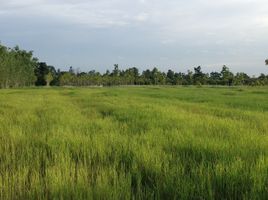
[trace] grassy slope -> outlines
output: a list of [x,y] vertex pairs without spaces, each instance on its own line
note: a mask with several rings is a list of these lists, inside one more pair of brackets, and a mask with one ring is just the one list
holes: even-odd
[[268,194],[268,88],[173,88],[142,87],[138,88],[113,88],[77,89],[73,88],[4,90],[0,90],[0,199],[48,199],[52,198],[95,199],[159,198],[202,199],[266,199]]

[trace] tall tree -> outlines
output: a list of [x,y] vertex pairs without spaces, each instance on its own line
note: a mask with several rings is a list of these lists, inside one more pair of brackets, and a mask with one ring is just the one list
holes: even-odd
[[185,82],[184,80],[185,85],[192,85],[193,83],[193,72],[190,70],[188,70],[186,75],[184,76]]
[[155,67],[154,67],[151,73],[152,83],[155,85],[157,85],[159,80],[158,77],[159,79],[159,72],[157,68]]
[[37,78],[35,85],[36,84],[38,86],[43,86],[47,85],[46,77],[49,72],[49,69],[46,63],[44,62],[39,62],[35,70],[35,74]]
[[151,69],[148,69],[144,71],[143,72],[142,74],[143,84],[148,85],[149,85],[153,84],[152,79],[152,75],[150,74],[152,74],[150,70]]
[[114,68],[111,74],[112,78],[112,81],[113,85],[120,85],[120,80],[121,82],[119,75],[120,77],[120,73],[119,66],[118,64],[114,64]]
[[209,80],[209,84],[214,85],[219,85],[221,82],[221,73],[217,72],[211,72],[210,75]]
[[117,75],[118,77],[120,73],[119,66],[118,64],[114,64],[114,68],[112,74],[112,75],[116,77]]
[[33,84],[35,82],[34,69],[36,65],[37,61],[37,59],[33,57],[33,53],[32,51],[28,51],[22,50],[17,46],[13,48],[8,48],[0,44],[0,88],[17,87],[28,86]]
[[175,75],[174,71],[173,71],[169,69],[167,73],[167,84],[174,85],[176,84]]
[[37,79],[35,83],[38,86],[45,86],[45,85],[49,86],[52,82],[53,80],[57,78],[57,73],[54,67],[53,66],[49,66],[44,62],[39,62],[36,67],[35,70],[35,74],[37,78]]
[[206,75],[202,72],[201,67],[201,66],[196,67],[198,68],[194,68],[193,80],[195,85],[206,84],[207,78],[206,80]]
[[49,71],[47,75],[45,77],[46,82],[46,86],[50,86],[50,84],[53,80],[53,76],[51,72]]
[[224,65],[222,68],[221,73],[222,84],[225,85],[231,86],[233,84],[233,80],[234,76],[232,72],[231,73],[228,67]]
[[236,73],[236,75],[234,77],[234,85],[245,85],[249,84],[250,80],[250,77],[245,73],[241,72],[240,73]]
[[71,74],[75,74],[75,71],[71,65],[69,68],[69,73]]

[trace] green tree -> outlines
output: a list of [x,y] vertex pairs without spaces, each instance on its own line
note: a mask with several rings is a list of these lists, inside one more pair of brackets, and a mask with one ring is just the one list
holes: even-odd
[[188,70],[186,76],[185,74],[184,79],[185,81],[184,80],[185,85],[192,85],[193,83],[193,72],[190,70]]
[[196,67],[198,68],[194,68],[193,81],[195,85],[202,85],[206,84],[207,80],[207,78],[206,74],[203,73],[201,69],[201,66]]
[[221,76],[222,84],[225,85],[231,86],[233,83],[234,76],[232,72],[231,73],[228,67],[224,65],[222,68],[221,72]]
[[250,78],[246,73],[240,72],[241,73],[237,73],[234,77],[234,85],[245,85],[249,84],[250,80]]
[[32,51],[28,51],[22,50],[17,46],[13,48],[8,48],[0,44],[0,87],[2,88],[15,87],[19,87],[28,86],[32,85],[35,81],[34,69],[37,63],[37,59],[33,57],[33,53]]
[[143,70],[142,76],[142,80],[143,84],[148,85],[149,85],[153,84],[152,75],[151,71],[148,69],[144,71]]
[[47,87],[48,86],[50,86],[50,84],[53,80],[53,76],[51,72],[49,71],[47,75],[45,77]]
[[36,86],[44,86],[49,85],[53,82],[54,82],[53,85],[55,85],[59,78],[57,73],[54,67],[53,66],[49,66],[44,62],[39,62],[36,67],[35,70],[35,75],[37,78],[36,82],[35,83]]
[[120,85],[120,76],[119,78],[120,74],[119,66],[120,65],[116,64],[115,63],[114,68],[111,74],[112,80],[112,85]]
[[175,73],[174,77],[176,77],[174,79],[176,80],[174,80],[176,85],[182,85],[187,84],[184,82],[186,82],[185,78],[185,74],[180,72],[179,73]]
[[219,85],[221,82],[221,73],[217,72],[211,72],[209,78],[209,84],[214,85]]
[[169,69],[167,73],[167,84],[174,85],[176,84],[175,75],[174,71],[173,71]]
[[62,76],[61,74],[59,81],[61,86],[73,86],[75,85],[74,76],[76,75],[69,73],[71,72],[62,72]]
[[8,75],[8,71],[7,62],[9,56],[8,53],[7,47],[3,46],[0,43],[0,88],[5,88],[7,84]]
[[35,74],[37,78],[36,82],[34,83],[38,86],[43,86],[47,85],[46,77],[49,72],[49,69],[46,63],[44,62],[39,62],[35,70]]

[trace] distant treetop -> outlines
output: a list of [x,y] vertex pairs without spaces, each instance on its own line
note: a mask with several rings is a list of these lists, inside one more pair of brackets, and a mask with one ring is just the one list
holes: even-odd
[[[198,85],[223,85],[227,86],[242,85],[249,85],[253,86],[258,85],[268,85],[268,75],[262,74],[258,77],[250,76],[243,72],[233,73],[231,71],[228,67],[224,65],[221,71],[208,73],[203,72],[201,66],[194,67],[194,71],[189,70],[186,72],[175,72],[170,69],[166,72],[164,72],[155,67],[153,69],[149,69],[139,72],[139,69],[133,66],[130,68],[122,68],[120,69],[118,64],[115,64],[112,71],[107,70],[105,74],[94,70],[87,72],[80,71],[79,68],[70,67],[68,71],[63,71],[57,70],[52,66],[47,65],[45,62],[39,62],[37,58],[33,57],[33,52],[22,50],[17,46],[13,48],[9,48],[0,44],[0,88],[21,87],[36,85],[37,86],[103,86],[126,85]],[[265,63],[268,67],[268,59],[266,59]]]

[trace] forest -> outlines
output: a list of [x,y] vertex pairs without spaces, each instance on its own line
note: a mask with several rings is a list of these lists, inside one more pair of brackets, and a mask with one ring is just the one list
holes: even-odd
[[[242,85],[257,86],[268,85],[268,75],[261,74],[257,77],[249,75],[243,72],[233,73],[225,64],[220,72],[203,73],[201,66],[196,67],[192,70],[188,70],[186,73],[180,72],[175,72],[171,69],[166,72],[162,72],[156,66],[152,70],[148,69],[140,72],[138,68],[134,67],[126,69],[120,69],[118,64],[115,64],[112,71],[107,70],[105,73],[101,73],[94,70],[87,72],[81,72],[80,70],[70,67],[68,71],[62,71],[52,66],[46,64],[46,62],[39,62],[38,58],[33,57],[33,51],[28,51],[22,50],[17,46],[12,49],[0,44],[0,88],[13,88],[29,86],[105,86],[128,85],[211,85],[236,86]],[[265,60],[265,64],[268,65],[268,60]]]

